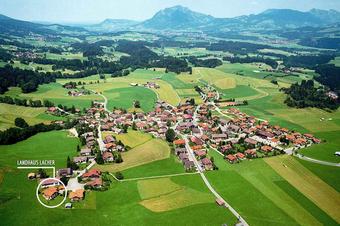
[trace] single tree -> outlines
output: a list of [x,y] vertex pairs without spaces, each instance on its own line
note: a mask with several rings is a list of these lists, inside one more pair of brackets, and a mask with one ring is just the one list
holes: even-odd
[[167,130],[165,134],[166,138],[167,141],[169,142],[173,142],[175,140],[176,134],[174,130],[170,128],[170,129]]
[[19,118],[19,117],[15,119],[15,126],[22,128],[27,128],[29,126],[26,121],[22,118]]

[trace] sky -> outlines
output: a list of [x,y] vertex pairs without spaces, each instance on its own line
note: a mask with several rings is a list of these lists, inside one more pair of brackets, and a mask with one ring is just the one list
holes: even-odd
[[307,11],[313,8],[324,9],[334,9],[340,11],[340,0],[0,0],[0,13],[17,19],[32,21],[70,23],[94,23],[102,21],[107,18],[118,19],[129,19],[141,21],[152,17],[159,10],[176,5],[180,5],[188,7],[192,10],[218,17],[225,18],[259,13],[267,9],[276,8],[284,8],[295,9],[303,11]]

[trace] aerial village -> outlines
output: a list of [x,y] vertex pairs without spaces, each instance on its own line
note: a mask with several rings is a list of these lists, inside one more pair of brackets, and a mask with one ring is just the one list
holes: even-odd
[[[171,141],[167,140],[174,149],[174,153],[182,164],[185,170],[189,172],[202,172],[212,170],[218,170],[214,163],[214,159],[209,156],[209,151],[216,151],[224,158],[227,164],[233,164],[248,160],[283,154],[293,154],[295,150],[322,142],[311,134],[302,134],[276,125],[272,125],[268,122],[246,114],[233,107],[221,109],[220,106],[232,106],[237,105],[231,100],[222,101],[217,91],[210,87],[197,87],[197,89],[205,103],[196,106],[194,99],[190,99],[175,107],[160,100],[156,102],[154,111],[147,113],[135,112],[131,113],[123,109],[115,109],[111,112],[106,109],[105,102],[93,102],[91,108],[87,109],[86,114],[78,117],[78,126],[74,133],[81,141],[82,146],[78,151],[78,155],[68,162],[68,168],[58,169],[56,178],[66,180],[68,191],[68,202],[65,208],[72,208],[72,203],[84,199],[86,190],[102,190],[109,185],[109,181],[101,171],[90,167],[96,164],[118,164],[124,161],[119,153],[129,151],[122,142],[116,139],[115,134],[126,133],[129,128],[151,134],[156,138],[166,140],[166,134],[168,130],[174,130],[175,138]],[[43,184],[41,193],[46,200],[51,200],[64,192],[59,184],[48,185],[48,181]],[[111,135],[101,136],[104,131],[109,131]]]

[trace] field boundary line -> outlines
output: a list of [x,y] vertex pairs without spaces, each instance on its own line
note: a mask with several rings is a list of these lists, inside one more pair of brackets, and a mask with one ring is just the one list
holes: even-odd
[[115,177],[114,174],[110,173],[109,174],[114,177],[114,179],[120,182],[134,181],[138,180],[155,179],[159,178],[174,177],[179,176],[192,175],[199,174],[198,172],[194,172],[192,173],[181,173],[175,174],[163,175],[155,176],[143,177],[135,178],[123,179],[121,180]]

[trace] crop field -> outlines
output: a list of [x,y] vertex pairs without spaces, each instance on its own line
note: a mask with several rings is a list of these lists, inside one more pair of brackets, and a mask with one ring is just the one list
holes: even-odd
[[108,101],[108,107],[109,109],[113,109],[114,107],[119,108],[129,109],[133,108],[133,104],[136,100],[140,101],[141,109],[146,112],[152,111],[154,108],[155,103],[157,99],[156,95],[153,91],[143,87],[130,87],[126,88],[121,88],[104,91],[105,92],[103,94],[107,97]]
[[340,215],[339,211],[337,211],[340,207],[340,196],[338,192],[326,183],[312,173],[304,167],[299,162],[292,158],[288,156],[282,156],[275,158],[269,158],[265,160],[272,168],[293,186],[313,202],[321,209],[334,219],[338,223],[340,223]]
[[332,187],[337,191],[340,192],[340,182],[338,178],[339,178],[340,174],[340,169],[339,167],[329,166],[317,164],[310,162],[306,161],[296,158],[297,161],[306,168],[325,182]]
[[[248,223],[252,225],[264,225],[268,224],[283,225],[337,225],[337,223],[331,216],[332,211],[324,213],[324,210],[319,206],[315,206],[311,209],[297,201],[295,196],[304,197],[304,193],[294,191],[294,196],[291,191],[288,192],[280,186],[287,183],[286,178],[271,168],[264,160],[260,159],[249,161],[244,161],[240,164],[232,165],[223,160],[221,156],[214,151],[208,153],[215,158],[215,163],[219,166],[219,171],[207,172],[206,174],[209,180],[219,193],[243,216],[244,216]],[[281,157],[272,157],[267,160],[274,161]],[[245,205],[251,201],[252,206]],[[310,202],[310,198],[303,202]],[[320,212],[325,214],[319,216]],[[329,188],[327,184],[322,184]]]
[[118,164],[113,164],[99,165],[96,167],[102,170],[112,172],[121,171],[130,168],[148,163],[155,161],[169,158],[170,154],[170,149],[166,142],[162,140],[158,139],[153,139],[138,146],[136,146],[132,149],[126,152],[122,153],[123,162]]
[[15,126],[14,123],[15,118],[20,117],[24,119],[29,125],[32,125],[40,123],[49,123],[50,121],[60,119],[60,117],[57,117],[51,116],[45,113],[46,108],[35,108],[19,106],[0,103],[0,130],[4,130]]

